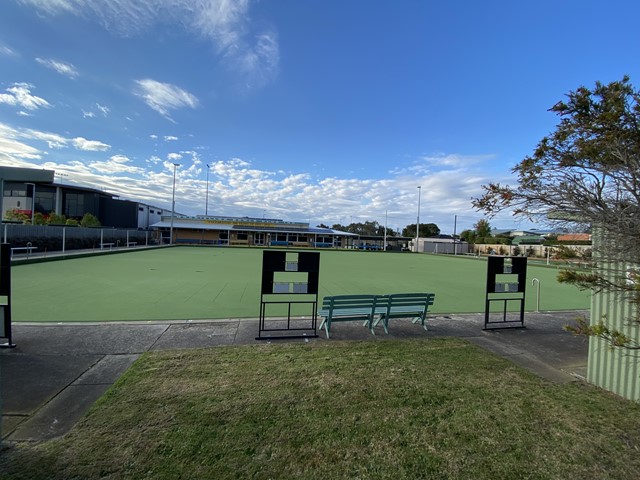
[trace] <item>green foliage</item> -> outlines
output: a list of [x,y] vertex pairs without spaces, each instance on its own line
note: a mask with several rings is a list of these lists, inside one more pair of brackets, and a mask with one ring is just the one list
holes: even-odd
[[45,215],[40,212],[36,212],[34,215],[34,224],[37,225],[46,225],[48,221],[48,219]]
[[54,212],[50,212],[48,219],[48,224],[51,225],[65,225],[66,223],[66,216],[62,215],[59,215]]
[[[95,227],[100,227],[101,223],[97,217],[90,213],[85,213],[80,222],[81,227],[88,227],[86,228]],[[327,228],[329,227],[325,227],[323,228]]]
[[[366,221],[363,223],[352,223],[348,226],[344,226],[340,224],[335,224],[330,228],[337,230],[344,231],[366,236],[384,236],[385,232],[385,227],[376,221]],[[387,236],[395,236],[395,232],[391,229],[387,228]]]
[[565,245],[558,245],[554,248],[555,252],[555,257],[559,259],[573,259],[580,258],[581,256],[579,251]]
[[16,221],[24,223],[30,223],[30,216],[25,214],[21,212],[17,209],[13,209],[8,211],[5,213],[5,219],[9,221]]
[[79,223],[76,219],[70,218],[68,219],[66,219],[65,224],[67,226],[78,226],[79,224]]
[[460,234],[460,238],[470,243],[476,244],[499,243],[507,243],[501,238],[491,236],[491,228],[487,220],[481,219],[474,226],[474,230],[465,230]]
[[[437,225],[433,223],[428,223],[426,224],[420,223],[419,227],[420,231],[419,237],[422,238],[434,237],[440,235],[441,231]],[[416,238],[416,224],[410,224],[403,228],[402,232],[402,236],[407,237]]]
[[565,330],[569,331],[577,335],[582,335],[593,336],[601,338],[607,342],[611,349],[618,347],[624,348],[628,350],[640,350],[640,343],[635,339],[620,331],[611,329],[602,321],[590,326],[589,320],[584,317],[579,317],[576,321],[575,325],[564,326]]
[[478,237],[482,237],[486,238],[491,236],[491,227],[488,221],[484,219],[480,219],[474,226],[474,229]]

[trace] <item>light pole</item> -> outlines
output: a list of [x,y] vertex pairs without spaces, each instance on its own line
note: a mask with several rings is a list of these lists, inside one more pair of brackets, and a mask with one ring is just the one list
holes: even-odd
[[172,245],[173,243],[173,229],[175,210],[175,196],[176,174],[176,168],[181,165],[180,164],[174,163],[173,179],[172,202],[171,218],[170,233],[170,240],[169,244]]
[[36,187],[35,183],[25,183],[25,185],[31,185],[32,187],[32,196],[31,221],[31,225],[34,225],[35,202]]
[[418,248],[419,246],[419,236],[420,214],[421,192],[421,186],[418,186],[418,209],[417,213],[416,234],[416,249],[415,247],[416,254],[419,250]]
[[209,179],[209,173],[210,165],[206,164],[207,169],[206,178],[206,191],[205,210],[205,217],[209,216],[208,215],[208,199]]

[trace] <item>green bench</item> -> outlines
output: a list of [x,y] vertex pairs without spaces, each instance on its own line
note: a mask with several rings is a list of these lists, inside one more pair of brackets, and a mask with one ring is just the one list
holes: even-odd
[[435,297],[435,293],[399,293],[395,294],[386,295],[386,311],[382,312],[377,312],[380,316],[374,321],[373,328],[382,321],[385,333],[388,333],[388,325],[389,319],[396,318],[404,318],[413,317],[412,323],[416,323],[420,322],[423,328],[427,330],[425,323],[426,316],[429,311],[429,307],[434,304]]
[[374,320],[376,313],[376,309],[385,310],[382,305],[377,306],[378,302],[384,296],[374,295],[360,294],[362,295],[348,295],[328,296],[324,297],[321,309],[317,313],[322,319],[319,329],[325,328],[327,338],[329,338],[331,326],[333,322],[363,320],[365,325],[373,332]]
[[430,306],[434,303],[435,293],[400,293],[387,295],[348,295],[328,296],[324,297],[321,309],[318,312],[318,316],[322,318],[319,329],[325,328],[327,338],[330,338],[330,331],[332,322],[360,320],[364,321],[363,326],[367,326],[373,335],[375,333],[374,329],[381,321],[386,334],[388,334],[388,323],[390,318],[402,318],[413,317],[413,324],[419,321],[426,331],[425,319]]

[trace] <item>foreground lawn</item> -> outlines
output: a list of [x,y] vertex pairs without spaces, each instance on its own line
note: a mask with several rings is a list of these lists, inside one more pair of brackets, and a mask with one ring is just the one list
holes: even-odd
[[146,353],[93,408],[67,437],[38,446],[16,445],[0,454],[0,477],[33,479],[162,478],[260,479],[279,478],[335,479],[378,478],[400,479],[439,478],[498,479],[640,478],[640,406],[581,384],[558,385],[547,382],[460,339],[431,338],[427,340],[364,342],[321,342]]

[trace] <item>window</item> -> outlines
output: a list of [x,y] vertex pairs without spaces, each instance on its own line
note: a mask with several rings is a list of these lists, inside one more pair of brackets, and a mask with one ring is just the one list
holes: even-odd
[[84,207],[84,195],[75,193],[67,193],[65,200],[65,212],[66,216],[71,217],[81,217],[85,214]]
[[42,191],[36,190],[36,211],[47,214],[55,210],[55,196],[54,192],[48,191]]

